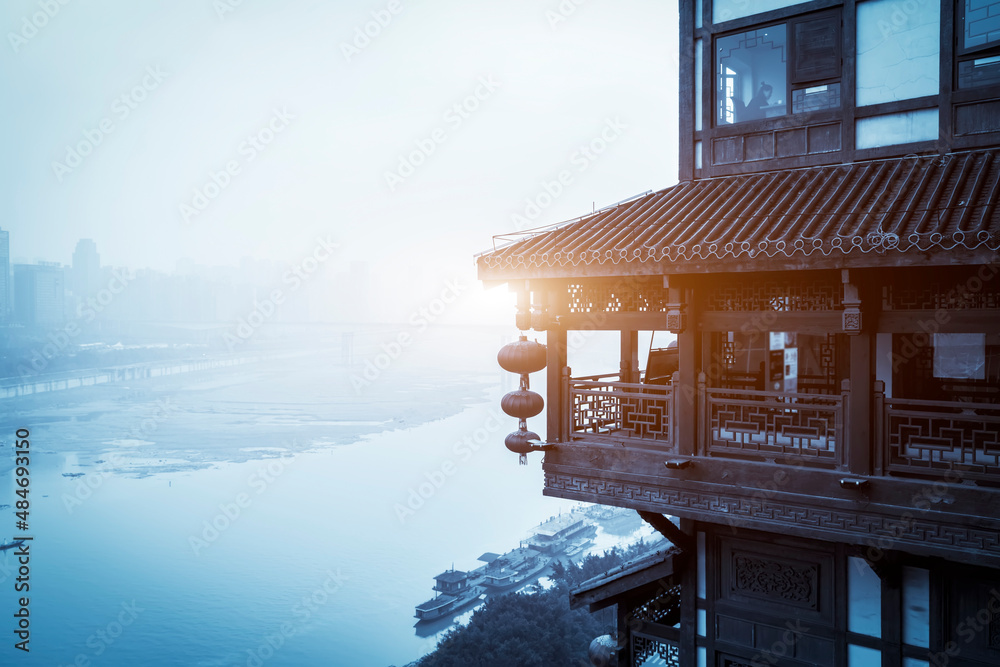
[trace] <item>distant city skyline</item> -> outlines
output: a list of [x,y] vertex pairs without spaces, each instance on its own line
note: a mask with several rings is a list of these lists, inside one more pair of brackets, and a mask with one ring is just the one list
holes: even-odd
[[242,257],[296,261],[318,235],[332,235],[343,259],[369,261],[374,275],[405,282],[408,266],[424,263],[473,278],[472,255],[489,247],[493,233],[558,222],[676,180],[676,5],[644,0],[610,4],[519,1],[493,6],[442,0],[389,10],[384,2],[353,4],[265,0],[241,3],[221,13],[202,0],[165,5],[137,3],[106,7],[69,3],[41,27],[23,28],[39,10],[36,0],[13,0],[0,6],[0,24],[15,37],[0,65],[8,101],[3,147],[8,167],[0,181],[0,195],[10,204],[2,226],[11,232],[14,260],[70,262],[76,239],[93,238],[106,265],[173,271],[183,257],[197,264],[236,266]]

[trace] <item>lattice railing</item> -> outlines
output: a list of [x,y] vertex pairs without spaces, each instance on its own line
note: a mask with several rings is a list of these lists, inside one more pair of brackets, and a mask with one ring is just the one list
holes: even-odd
[[790,456],[839,466],[844,463],[843,450],[847,392],[831,395],[706,388],[703,393],[704,445],[708,453],[715,454],[763,456],[769,458]]
[[620,439],[636,439],[672,445],[673,393],[669,386],[618,382],[587,379],[571,379],[569,383],[570,417],[571,432],[575,436],[599,437],[604,436]]
[[631,613],[632,618],[644,621],[672,626],[680,621],[681,588],[680,584],[672,584],[658,595],[644,604],[636,607]]
[[876,411],[882,417],[878,435],[886,470],[890,473],[940,476],[947,471],[953,471],[960,478],[1000,481],[1000,404],[984,403],[932,401],[883,397],[876,385]]
[[631,658],[629,664],[633,667],[680,667],[680,650],[679,641],[640,633],[634,631],[631,635]]

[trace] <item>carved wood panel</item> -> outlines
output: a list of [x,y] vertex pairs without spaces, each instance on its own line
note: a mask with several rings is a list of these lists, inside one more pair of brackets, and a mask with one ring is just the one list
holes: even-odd
[[667,290],[662,285],[662,278],[656,281],[631,279],[614,281],[591,281],[567,284],[565,313],[628,313],[667,312]]
[[717,284],[707,290],[705,309],[711,311],[769,312],[809,312],[839,310],[843,308],[841,285],[831,280],[816,278],[800,278],[781,280],[774,279],[740,280],[727,284]]
[[779,600],[783,603],[802,607],[813,610],[817,609],[818,566],[812,564],[800,565],[777,559],[760,557],[749,553],[732,552],[731,557],[731,592],[742,596],[753,597],[771,601]]
[[899,513],[884,514],[873,511],[847,510],[820,504],[810,504],[805,501],[779,500],[749,493],[704,491],[664,486],[660,484],[618,481],[580,474],[545,470],[545,487],[549,495],[636,508],[640,502],[642,508],[715,523],[725,526],[753,528],[780,532],[794,530],[797,535],[845,541],[857,544],[875,544],[883,537],[899,548],[929,549],[943,555],[953,551],[961,551],[1000,563],[1000,531],[916,516],[901,522]]
[[669,640],[633,633],[631,640],[631,650],[632,654],[631,663],[632,667],[680,667],[680,649],[678,644]]

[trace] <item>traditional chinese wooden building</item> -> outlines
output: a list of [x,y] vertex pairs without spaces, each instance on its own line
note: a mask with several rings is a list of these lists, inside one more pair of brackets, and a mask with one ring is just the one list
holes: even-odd
[[[515,450],[544,449],[544,495],[637,509],[677,547],[577,590],[575,602],[595,608],[618,605],[618,665],[926,667],[1000,665],[1000,74],[1000,3],[983,0],[680,0],[680,183],[551,228],[496,237],[494,249],[478,257],[479,277],[487,284],[506,283],[518,296],[517,328],[545,333],[545,436],[535,441],[525,429],[507,442]],[[594,329],[620,332],[620,345],[608,353],[604,374],[580,377],[568,361],[568,335]],[[652,372],[667,352],[640,349],[639,341],[656,331],[676,334],[675,372]]]

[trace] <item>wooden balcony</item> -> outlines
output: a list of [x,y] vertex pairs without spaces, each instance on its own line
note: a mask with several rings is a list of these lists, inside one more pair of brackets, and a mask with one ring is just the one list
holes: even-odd
[[885,397],[882,383],[876,383],[875,394],[877,424],[875,430],[879,458],[877,462],[882,474],[916,476],[953,481],[957,478],[1000,484],[1000,403],[929,401]]
[[[864,405],[846,380],[837,394],[809,394],[706,387],[703,375],[692,396],[684,395],[682,384],[658,385],[619,382],[616,375],[565,378],[564,440],[545,456],[545,494],[805,537],[839,540],[884,550],[896,549],[1000,566],[1000,519],[992,509],[1000,505],[1000,404],[887,398],[881,382],[875,382]],[[864,429],[851,428],[858,414],[866,416]],[[685,419],[694,438],[682,439]]]

